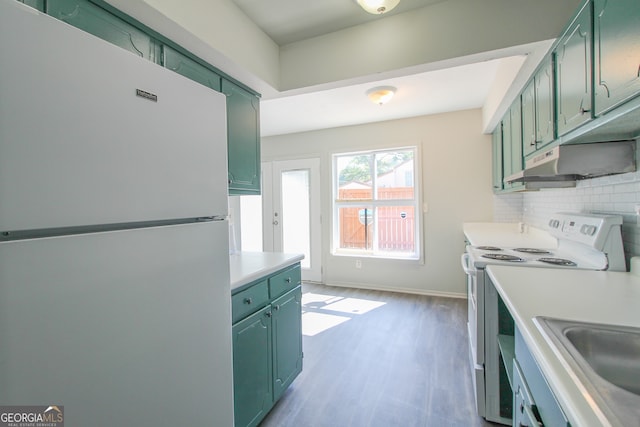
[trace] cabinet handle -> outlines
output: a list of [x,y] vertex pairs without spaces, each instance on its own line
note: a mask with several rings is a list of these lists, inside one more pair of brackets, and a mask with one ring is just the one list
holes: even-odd
[[272,308],[276,311],[278,311],[280,308],[280,306],[278,305],[276,305]]
[[266,313],[265,311],[265,316],[270,318],[272,316],[272,312],[268,311]]
[[243,301],[244,303],[248,305],[252,304],[252,298],[245,298]]
[[583,114],[587,113],[591,111],[592,110],[588,109],[581,108],[580,111],[581,114]]
[[293,280],[289,277],[284,281],[287,283],[291,283],[292,281]]

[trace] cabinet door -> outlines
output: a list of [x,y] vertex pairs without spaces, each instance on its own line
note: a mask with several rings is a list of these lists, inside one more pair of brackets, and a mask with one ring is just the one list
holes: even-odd
[[535,95],[535,80],[532,79],[524,89],[521,95],[522,111],[522,122],[523,144],[523,154],[525,157],[532,153],[536,150],[536,118]]
[[154,62],[159,62],[157,45],[148,35],[114,15],[87,0],[57,0],[46,2],[46,10],[47,14],[123,48],[137,55]]
[[272,368],[272,346],[271,342],[272,326],[271,317],[272,309],[270,305],[232,326],[233,342],[234,407],[235,427],[256,426],[269,411],[273,403]]
[[273,367],[274,379],[273,384],[274,400],[278,399],[285,390],[302,370],[302,341],[301,318],[301,287],[298,287],[272,302],[273,318]]
[[600,115],[628,99],[640,93],[640,3],[636,0],[594,0],[595,82],[595,114]]
[[500,192],[503,188],[503,178],[502,145],[502,123],[499,123],[492,135],[492,153],[493,159],[492,166],[492,170],[493,192]]
[[557,123],[558,137],[565,134],[591,119],[592,75],[591,71],[592,63],[591,53],[592,49],[592,23],[590,3],[586,3],[561,39],[555,50]]
[[259,98],[238,86],[224,79],[222,79],[222,91],[227,97],[228,154],[229,192],[236,195],[247,194],[260,194],[260,150],[259,127]]
[[220,76],[204,66],[181,53],[165,45],[163,47],[163,63],[165,67],[174,71],[184,76],[205,86],[220,92],[221,82]]
[[45,10],[45,0],[18,0],[21,2],[42,12],[46,11]]
[[[511,175],[523,171],[522,130],[522,119],[521,102],[520,97],[517,97],[510,109],[510,126],[511,130],[510,141],[511,145],[510,149],[511,153],[510,163]],[[522,187],[523,183],[510,184],[512,189]]]
[[536,73],[535,80],[535,99],[536,121],[536,149],[538,149],[554,140],[555,136],[554,99],[554,74],[552,60],[548,59],[541,69]]
[[[510,111],[507,111],[502,121],[502,149],[503,177],[508,177],[513,173],[512,168],[512,164],[511,160],[512,154],[512,144],[511,139],[512,135]],[[506,189],[511,188],[511,184],[503,183],[503,188]]]

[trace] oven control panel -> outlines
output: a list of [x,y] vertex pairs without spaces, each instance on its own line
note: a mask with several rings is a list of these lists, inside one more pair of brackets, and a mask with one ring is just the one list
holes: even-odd
[[548,228],[551,234],[559,238],[581,243],[595,248],[600,249],[609,232],[612,227],[621,225],[622,221],[621,217],[610,215],[574,214],[555,214],[548,222]]

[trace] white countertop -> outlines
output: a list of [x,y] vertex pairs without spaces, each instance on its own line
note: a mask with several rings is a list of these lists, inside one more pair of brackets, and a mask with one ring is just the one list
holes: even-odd
[[463,231],[470,244],[474,246],[486,245],[511,248],[520,247],[534,247],[539,248],[552,249],[557,247],[557,239],[545,231],[523,223],[492,223],[472,222],[470,223],[463,223]]
[[573,426],[587,427],[603,425],[597,416],[597,411],[583,394],[562,362],[533,321],[534,316],[544,316],[581,321],[640,327],[640,277],[628,273],[562,269],[531,268],[507,266],[489,266],[487,270],[499,293],[514,318],[515,323],[568,418]]
[[271,274],[298,262],[304,258],[304,254],[291,254],[276,252],[242,252],[230,255],[230,271],[231,291],[260,278]]

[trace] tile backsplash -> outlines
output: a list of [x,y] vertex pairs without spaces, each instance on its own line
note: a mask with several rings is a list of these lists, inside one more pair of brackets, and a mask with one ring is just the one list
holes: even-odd
[[[624,248],[627,261],[632,256],[640,256],[640,227],[638,222],[639,218],[635,213],[635,206],[640,204],[640,171],[630,173],[578,181],[576,188],[552,189],[494,196],[494,221],[501,222],[521,221],[539,227],[543,229],[550,215],[556,212],[595,212],[621,215],[623,219],[622,231]],[[637,153],[636,158],[640,158]]]

